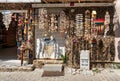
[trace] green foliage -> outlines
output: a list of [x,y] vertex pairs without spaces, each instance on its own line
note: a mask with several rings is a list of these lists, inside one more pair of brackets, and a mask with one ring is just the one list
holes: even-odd
[[66,54],[62,55],[61,56],[61,57],[64,63],[66,62]]

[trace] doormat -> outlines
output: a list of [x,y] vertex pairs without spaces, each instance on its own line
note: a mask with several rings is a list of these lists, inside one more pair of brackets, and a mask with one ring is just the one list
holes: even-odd
[[64,76],[64,71],[60,72],[56,71],[44,71],[42,75],[42,77],[49,77],[60,76]]

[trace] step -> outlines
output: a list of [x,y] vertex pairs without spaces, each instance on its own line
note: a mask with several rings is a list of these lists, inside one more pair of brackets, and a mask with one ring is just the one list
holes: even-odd
[[63,64],[46,64],[43,66],[43,70],[45,71],[49,71],[52,72],[50,71],[57,72],[62,72],[63,68]]
[[33,63],[34,67],[39,68],[43,68],[41,67],[45,64],[63,64],[63,60],[56,60],[52,59],[54,60],[50,59],[51,60],[47,59],[37,59],[33,61]]

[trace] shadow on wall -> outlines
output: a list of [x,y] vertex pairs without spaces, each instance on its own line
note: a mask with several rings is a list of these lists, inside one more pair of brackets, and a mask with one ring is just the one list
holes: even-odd
[[118,58],[120,61],[120,41],[118,41],[118,48],[117,46],[118,54]]

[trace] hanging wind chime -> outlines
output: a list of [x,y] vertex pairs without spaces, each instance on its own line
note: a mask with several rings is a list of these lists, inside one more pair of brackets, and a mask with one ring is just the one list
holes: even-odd
[[52,31],[52,33],[56,31],[57,27],[57,23],[56,16],[55,14],[51,14],[50,22],[51,20],[50,25],[49,29],[51,33]]
[[5,10],[6,11],[2,11],[3,16],[3,20],[2,20],[5,26],[6,30],[8,30],[9,26],[10,22],[11,24],[12,12],[11,11]]
[[90,20],[90,12],[91,11],[87,10],[85,12],[85,29],[84,27],[85,31],[84,33],[85,39],[87,39],[88,40],[91,32],[89,31],[91,31],[90,24],[91,23]]
[[61,11],[60,14],[60,22],[59,31],[62,37],[63,36],[64,36],[66,29],[66,15],[64,11]]
[[83,14],[76,14],[76,20],[75,18],[76,22],[76,36],[81,37],[79,36],[83,36]]
[[95,25],[94,20],[96,20],[97,12],[94,10],[93,9],[91,16],[91,35],[92,37],[96,37],[97,35],[97,30]]
[[110,19],[110,15],[108,11],[107,11],[105,15],[105,21],[104,23],[105,27],[104,36],[104,38],[109,30]]

